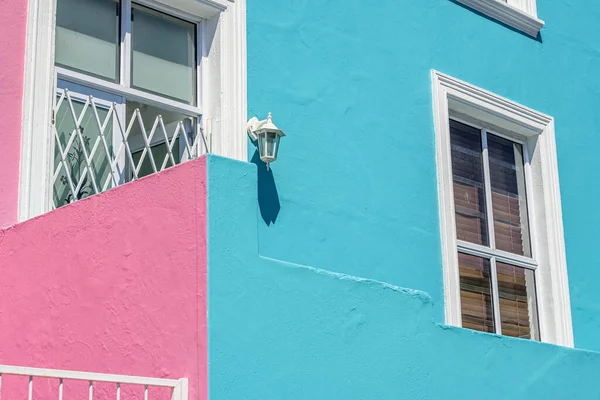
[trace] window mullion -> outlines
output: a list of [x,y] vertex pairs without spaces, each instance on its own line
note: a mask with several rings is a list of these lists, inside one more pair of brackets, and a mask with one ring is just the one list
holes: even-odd
[[126,87],[131,87],[131,49],[132,43],[131,30],[132,26],[131,22],[132,11],[131,4],[131,0],[121,0],[120,36],[121,44],[121,49],[120,53],[121,57],[120,64],[120,84]]
[[492,201],[492,199],[490,169],[487,138],[487,133],[485,129],[481,129],[482,147],[483,170],[484,174],[484,181],[485,199],[488,229],[489,244],[492,249],[496,248],[495,244],[494,223]]
[[476,244],[460,240],[457,240],[457,245],[458,251],[480,257],[487,258],[495,257],[498,261],[528,269],[533,270],[537,269],[538,267],[537,263],[531,258],[518,255],[495,249],[490,249],[489,247]]
[[201,22],[196,23],[195,30],[196,35],[195,42],[195,48],[196,78],[196,103],[199,108],[201,108],[203,104],[203,84],[202,86],[203,78],[203,45],[203,32],[204,24]]
[[527,205],[527,216],[529,224],[530,246],[531,258],[535,260],[539,260],[539,256],[536,252],[538,248],[538,244],[537,242],[538,238],[536,229],[535,210],[536,205],[534,200],[533,191],[533,177],[531,169],[531,163],[530,144],[526,141],[523,145],[523,160],[524,166],[525,188],[525,193]]
[[[199,108],[202,108],[204,95],[203,78],[203,39],[204,35],[203,34],[204,24],[201,22],[197,22],[195,26],[195,53],[196,75],[196,103]],[[200,115],[196,119],[194,136],[198,138],[196,147],[194,150],[198,156],[199,156],[208,150],[202,151],[203,143],[202,137],[197,137],[204,134],[202,127],[204,118]]]
[[[488,227],[490,246],[492,249],[496,249],[495,242],[494,221],[492,200],[491,181],[489,157],[487,134],[487,130],[483,129],[481,131],[482,143],[482,152],[484,175],[484,185],[486,200],[486,207]],[[494,321],[495,329],[497,334],[502,334],[501,323],[497,274],[496,267],[496,257],[490,257],[492,291],[492,304],[494,313]]]
[[496,261],[496,257],[492,257],[490,260],[491,275],[492,289],[492,301],[494,320],[495,329],[497,334],[502,334],[499,297],[499,292],[497,274]]

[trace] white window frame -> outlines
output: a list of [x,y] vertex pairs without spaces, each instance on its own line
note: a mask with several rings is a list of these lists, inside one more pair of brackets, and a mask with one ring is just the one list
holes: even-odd
[[[436,71],[431,71],[436,144],[436,161],[437,165],[444,285],[445,318],[448,325],[461,326],[460,283],[458,260],[458,250],[471,254],[488,257],[494,256],[511,264],[535,270],[536,292],[539,319],[540,339],[545,342],[570,347],[574,346],[561,204],[553,118],[467,83]],[[524,156],[532,254],[531,258],[513,255],[509,253],[458,241],[456,234],[449,122],[451,118],[476,127],[489,129],[493,133],[522,144]]]
[[[134,2],[198,23],[197,37],[202,41],[197,47],[198,59],[198,79],[199,85],[197,106],[189,106],[138,90],[95,78],[54,65],[54,50],[56,11],[56,0],[28,0],[25,75],[23,106],[19,200],[19,220],[23,221],[51,210],[53,155],[52,114],[55,91],[56,76],[99,89],[122,94],[128,98],[192,115],[202,114],[201,127],[209,143],[210,152],[247,162],[247,148],[246,125],[247,112],[246,23],[246,0],[142,0]],[[131,56],[121,47],[121,59]],[[121,74],[121,82],[127,84],[128,75]],[[122,22],[130,23],[130,19],[121,13]],[[132,40],[127,36],[121,40]]]
[[545,24],[544,21],[538,18],[537,13],[536,0],[507,0],[507,2],[500,0],[456,0],[459,2],[479,12],[516,29],[532,37],[536,38],[538,34]]

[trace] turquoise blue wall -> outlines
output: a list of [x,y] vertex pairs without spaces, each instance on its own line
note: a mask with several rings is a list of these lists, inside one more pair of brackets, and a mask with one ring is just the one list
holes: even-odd
[[600,190],[600,157],[596,156],[600,145],[600,30],[600,3],[593,0],[538,0],[538,15],[547,22],[537,41],[448,0],[381,0],[369,2],[362,0],[248,0],[248,113],[264,118],[272,110],[275,123],[286,131],[278,161],[273,166],[272,176],[261,169],[259,197],[262,211],[258,247],[263,256],[383,281],[391,284],[422,290],[432,295],[434,320],[443,322],[443,289],[429,70],[436,69],[555,117],[575,341],[577,347],[600,350],[600,259],[594,250],[600,238],[600,210],[595,206]]
[[555,117],[575,342],[578,349],[600,350],[600,259],[594,251],[600,238],[599,180],[600,116],[600,4],[592,0],[538,0],[538,13],[547,23],[537,41],[448,0],[344,0],[248,0],[248,113],[263,118],[271,110],[275,123],[286,131],[278,161],[267,172],[251,148],[250,155],[256,166],[209,156],[209,392],[213,399],[396,399],[483,398],[540,399],[599,398],[600,354],[443,326],[443,290],[431,96],[430,69],[436,69]]
[[207,161],[209,178],[208,195],[208,273],[209,399],[214,400],[239,399],[255,400],[408,399],[544,399],[600,399],[600,389],[597,376],[600,369],[600,353],[564,348],[552,345],[445,326],[436,322],[435,306],[429,294],[372,280],[331,272],[345,269],[344,264],[333,260],[326,270],[270,259],[258,254],[260,239],[256,227],[262,220],[256,205],[257,189],[255,165],[210,156]]

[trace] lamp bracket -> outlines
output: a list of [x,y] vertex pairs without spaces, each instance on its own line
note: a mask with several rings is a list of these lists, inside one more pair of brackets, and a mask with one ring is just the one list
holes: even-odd
[[247,123],[247,132],[250,137],[253,141],[257,141],[257,136],[254,132],[258,129],[258,125],[259,125],[261,121],[256,117],[252,117]]

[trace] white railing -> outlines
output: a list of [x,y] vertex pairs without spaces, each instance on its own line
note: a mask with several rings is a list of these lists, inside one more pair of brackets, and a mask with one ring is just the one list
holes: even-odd
[[75,398],[64,391],[64,382],[70,380],[87,382],[89,386],[88,391],[88,399],[93,400],[94,396],[94,384],[101,382],[114,384],[114,396],[109,396],[114,399],[120,400],[121,396],[121,384],[141,386],[144,391],[144,400],[149,400],[149,387],[154,387],[171,388],[171,393],[170,400],[188,400],[188,381],[186,378],[178,379],[165,379],[120,375],[59,370],[0,365],[0,399],[2,399],[2,379],[6,376],[19,376],[28,378],[28,400],[34,400],[34,382],[36,378],[55,379],[58,393],[57,398],[59,400]]
[[201,116],[188,116],[168,110],[160,110],[156,108],[135,103],[134,105],[111,102],[91,96],[84,96],[66,89],[60,89],[57,93],[56,103],[53,114],[53,131],[54,141],[53,208],[61,206],[101,192],[143,176],[161,171],[169,167],[200,156],[210,151],[201,128],[200,120]]

